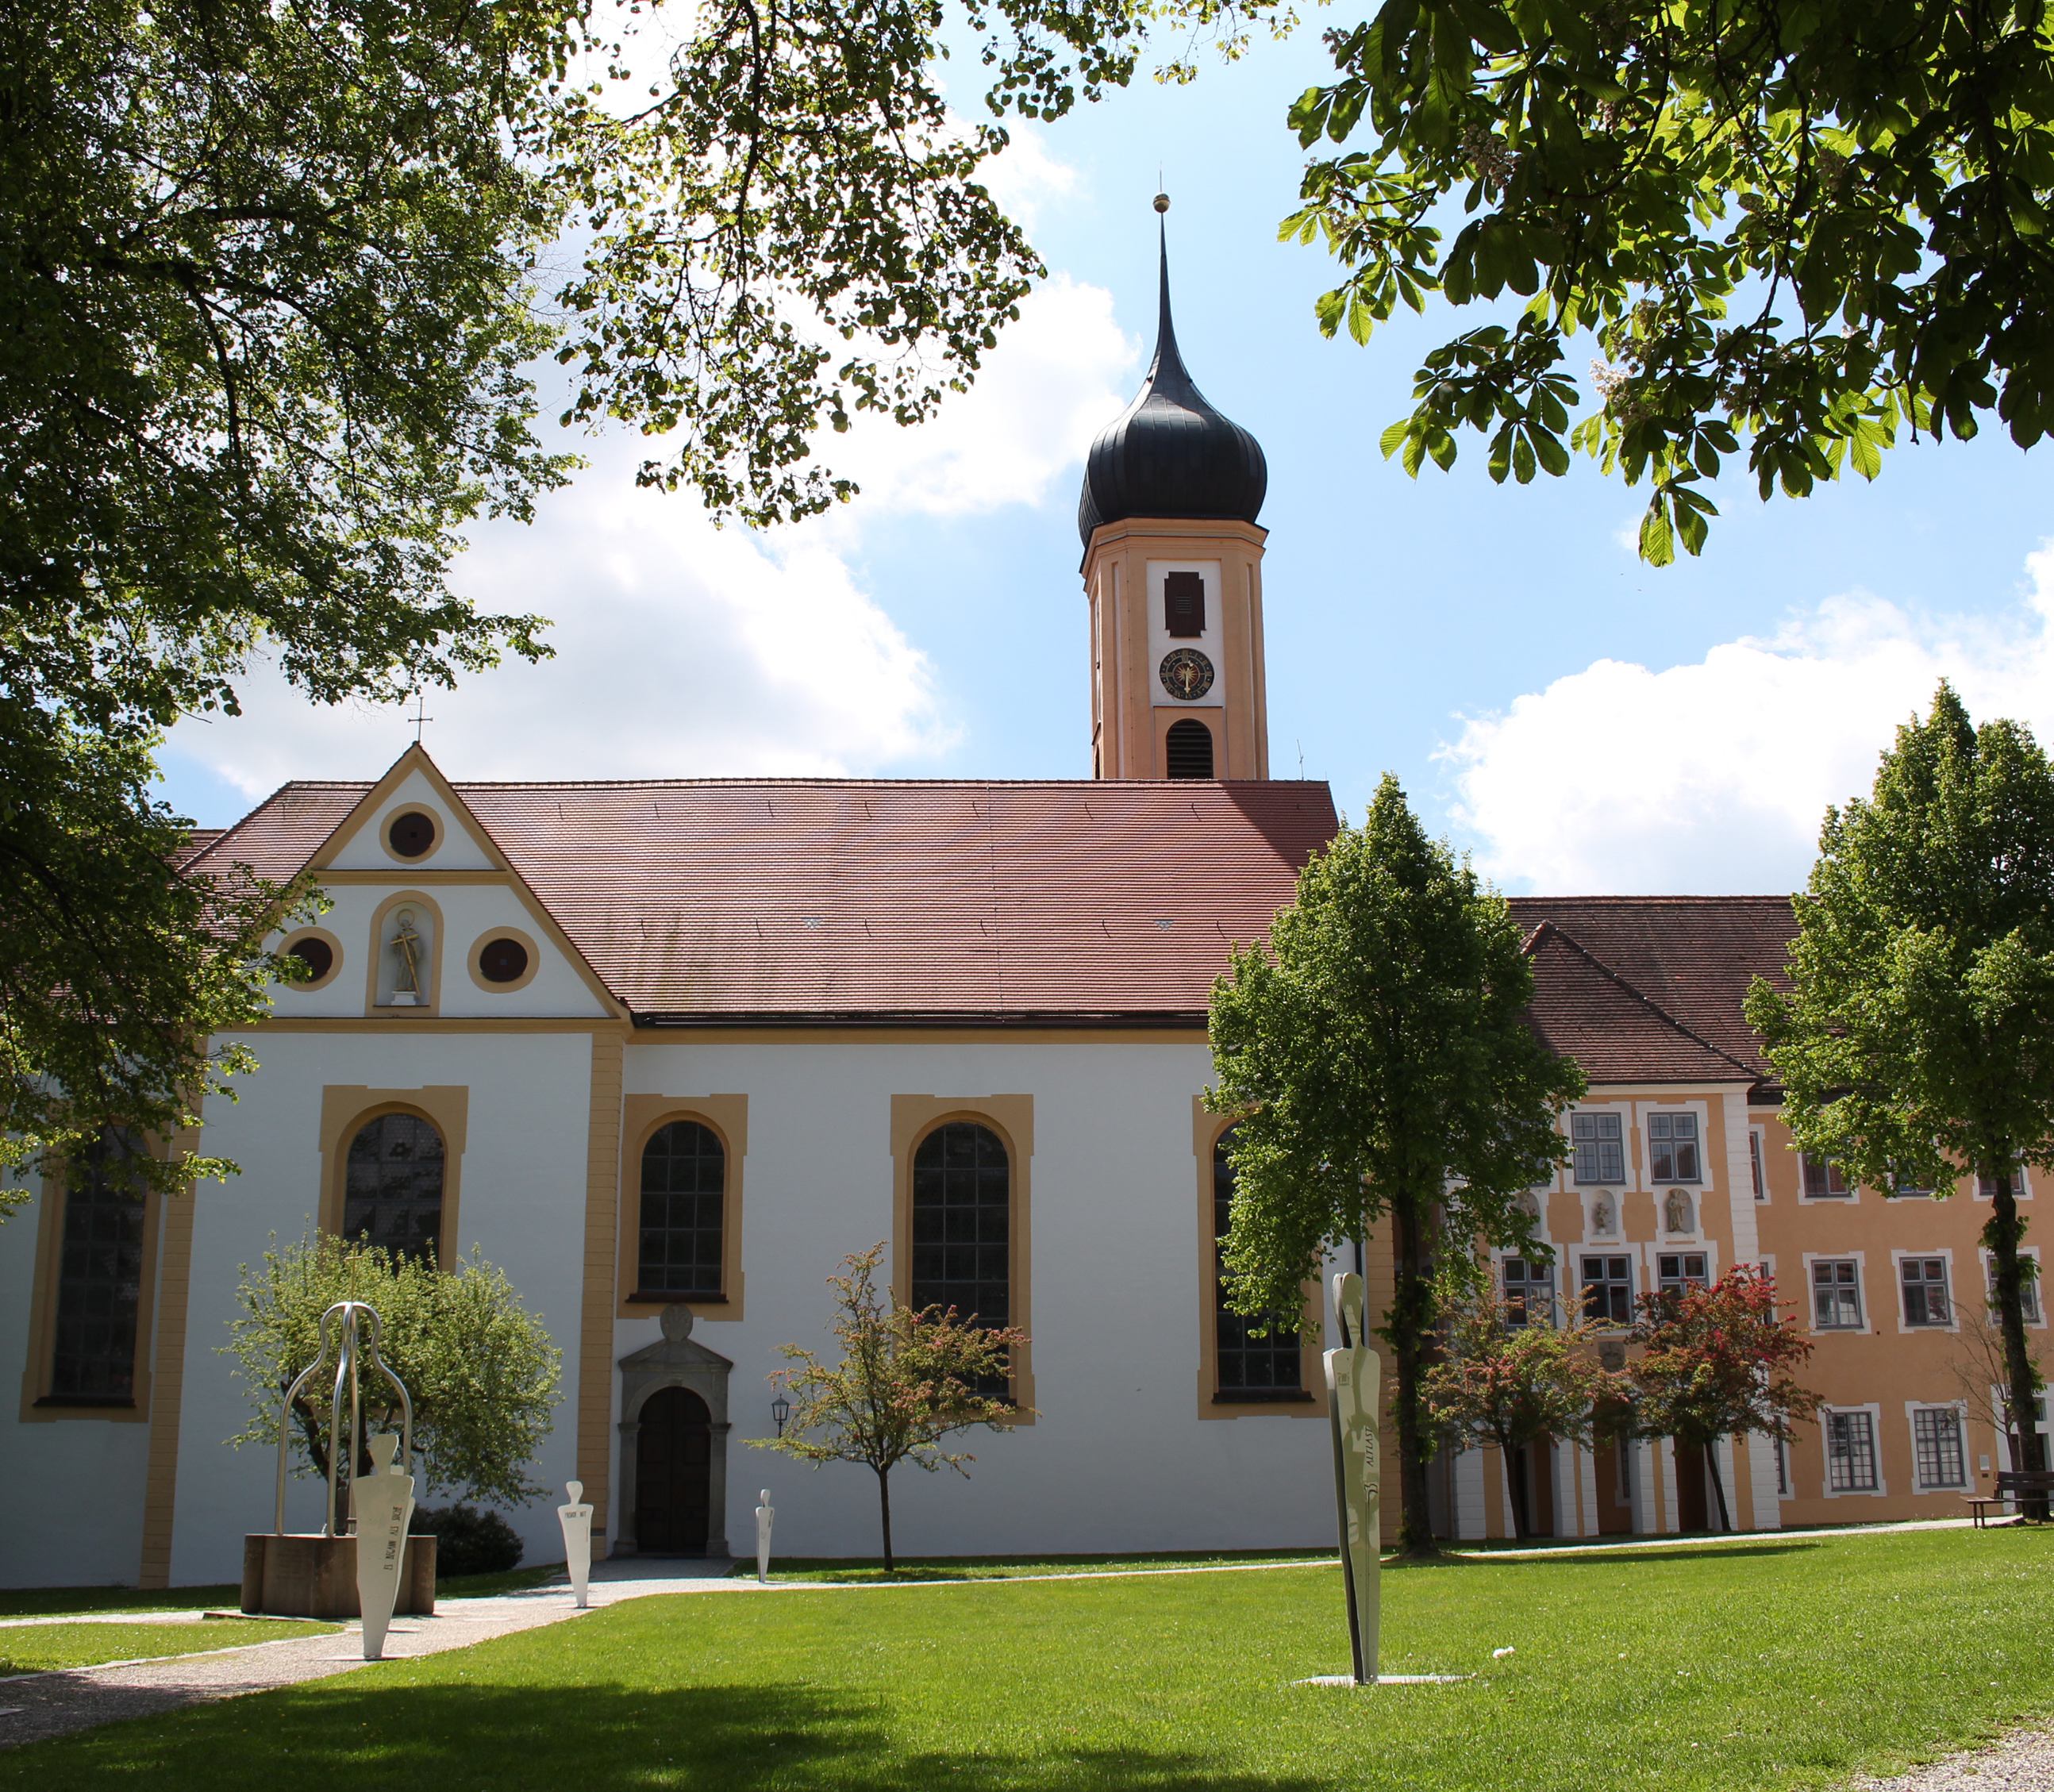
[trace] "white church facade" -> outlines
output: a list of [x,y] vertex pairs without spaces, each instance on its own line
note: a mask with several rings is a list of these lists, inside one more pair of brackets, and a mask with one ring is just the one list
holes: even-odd
[[[776,1489],[781,1548],[805,1556],[875,1553],[876,1488],[867,1470],[806,1468],[747,1444],[776,1434],[769,1376],[786,1342],[821,1345],[840,1260],[883,1240],[893,1289],[1025,1330],[1013,1372],[1021,1423],[972,1436],[972,1479],[901,1471],[892,1487],[899,1546],[919,1554],[1317,1546],[1333,1531],[1315,1340],[1250,1339],[1216,1299],[1223,1121],[1207,1113],[1206,999],[1234,942],[1257,941],[1336,819],[1324,784],[1268,781],[1262,692],[1261,450],[1191,386],[1170,327],[1166,277],[1157,361],[1139,397],[1093,446],[1080,518],[1091,617],[1095,778],[1072,782],[789,780],[452,785],[417,746],[374,784],[290,784],[197,851],[187,867],[314,874],[331,907],[278,943],[310,967],[249,1038],[261,1067],[204,1110],[205,1146],[242,1173],[163,1200],[77,1175],[0,1229],[0,1376],[21,1391],[6,1454],[36,1473],[0,1477],[0,1583],[187,1585],[233,1579],[246,1534],[270,1526],[270,1457],[223,1445],[244,1424],[246,1395],[222,1354],[242,1266],[316,1229],[502,1268],[564,1351],[562,1405],[535,1471],[545,1483],[582,1480],[608,1550],[714,1554],[738,1541],[759,1486]],[[556,1548],[551,1501],[510,1515],[535,1560]],[[288,1523],[317,1523],[311,1481],[294,1484]]]

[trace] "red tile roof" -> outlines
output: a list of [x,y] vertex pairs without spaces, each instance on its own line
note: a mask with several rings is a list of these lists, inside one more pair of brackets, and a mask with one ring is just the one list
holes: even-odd
[[[1685,897],[1512,898],[1509,906],[1523,928],[1550,925],[1676,1030],[1765,1081],[1772,1077],[1758,1038],[1745,1022],[1741,1004],[1754,976],[1787,988],[1787,945],[1797,932],[1789,898],[1766,896]],[[1597,1043],[1577,1052],[1594,1082],[1690,1080],[1667,1069],[1688,1056],[1649,1032],[1628,1029],[1604,1057],[1608,1072],[1600,1075]],[[1548,953],[1551,981],[1537,991],[1536,1022],[1550,1039],[1578,1032],[1588,979]]]
[[[1271,915],[1293,898],[1298,869],[1338,827],[1328,788],[1321,782],[998,782],[758,780],[453,787],[604,983],[638,1015],[661,1023],[1056,1020],[1202,1024],[1213,980],[1226,969],[1230,944],[1265,939]],[[241,859],[275,877],[303,865],[368,790],[368,784],[293,784],[276,793],[196,863]]]

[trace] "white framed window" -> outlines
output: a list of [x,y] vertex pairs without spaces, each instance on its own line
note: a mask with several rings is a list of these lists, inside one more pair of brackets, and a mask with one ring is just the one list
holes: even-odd
[[[2023,1200],[2032,1199],[2032,1189],[2029,1174],[2021,1165],[2013,1173],[2013,1192],[2015,1198]],[[1981,1201],[1994,1201],[1997,1185],[1994,1178],[1978,1177],[1977,1180],[1976,1198]]]
[[1631,1259],[1628,1256],[1586,1254],[1581,1259],[1582,1303],[1584,1318],[1607,1326],[1625,1326],[1632,1323],[1633,1294]]
[[1921,1490],[1965,1487],[1967,1479],[1961,1412],[1952,1405],[1943,1406],[1913,1406],[1910,1410],[1913,1437],[1915,1481]]
[[1573,1176],[1578,1185],[1621,1183],[1626,1181],[1621,1117],[1615,1114],[1578,1114],[1572,1115],[1572,1136],[1574,1149]]
[[1822,1157],[1815,1157],[1809,1154],[1800,1154],[1804,1200],[1840,1199],[1851,1197],[1855,1191],[1846,1181],[1838,1165]]
[[1763,1128],[1753,1127],[1749,1130],[1749,1138],[1751,1180],[1753,1198],[1757,1201],[1765,1202],[1769,1199],[1765,1171],[1765,1134]]
[[1951,1324],[1952,1315],[1948,1289],[1947,1263],[1944,1256],[1904,1256],[1899,1263],[1903,1322],[1906,1327],[1946,1327]]
[[1501,1263],[1507,1326],[1517,1329],[1533,1321],[1553,1322],[1553,1267],[1529,1259],[1507,1256]]
[[1852,1260],[1818,1260],[1811,1264],[1815,1328],[1820,1330],[1860,1330],[1863,1327],[1859,1263]]
[[1702,1181],[1697,1114],[1694,1113],[1655,1113],[1647,1116],[1651,1181],[1694,1182]]
[[1877,1460],[1875,1417],[1872,1409],[1827,1413],[1824,1421],[1828,1494],[1875,1493],[1883,1491]]
[[1931,1187],[1915,1184],[1901,1175],[1893,1175],[1891,1197],[1895,1199],[1930,1199],[1934,1192]]
[[[2021,1260],[2031,1260],[2034,1265],[2036,1274],[2021,1279],[2021,1307],[2025,1322],[2035,1325],[2044,1323],[2040,1300],[2038,1248],[2022,1248],[2019,1253]],[[1986,1304],[1993,1318],[1997,1310],[1994,1259],[1989,1252],[1983,1253]]]
[[1660,1253],[1658,1257],[1659,1287],[1663,1295],[1680,1295],[1688,1287],[1704,1288],[1708,1285],[1707,1257],[1705,1252]]

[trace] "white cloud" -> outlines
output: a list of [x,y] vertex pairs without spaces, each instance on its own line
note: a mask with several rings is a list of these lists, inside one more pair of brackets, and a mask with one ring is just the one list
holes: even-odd
[[1939,679],[1951,680],[1977,720],[2004,714],[2029,724],[2044,743],[2054,742],[2054,541],[2026,560],[2032,589],[2005,623],[1915,615],[1865,593],[1831,599],[1768,639],[1745,638],[1713,648],[1701,662],[1659,670],[1607,659],[1515,701],[1505,713],[1470,718],[1442,757],[1455,768],[1457,823],[1476,839],[1478,867],[1505,884],[1551,893],[1714,893],[1790,890],[1803,886],[1825,808],[1867,792],[1898,724],[1927,708]]
[[863,494],[852,509],[828,521],[831,529],[846,529],[880,507],[938,516],[984,513],[1013,502],[1038,505],[1058,475],[1076,466],[1098,429],[1123,408],[1140,349],[1119,331],[1110,292],[1058,273],[1029,294],[968,392],[949,396],[932,422],[918,429],[901,429],[880,416],[864,415],[840,438],[823,436],[815,450],[837,472],[857,480]]
[[[768,536],[710,527],[692,496],[635,489],[632,470],[657,444],[616,436],[584,444],[593,465],[539,507],[536,525],[483,526],[452,575],[458,588],[488,610],[533,611],[551,618],[555,658],[533,668],[516,662],[429,697],[428,747],[450,776],[478,779],[866,773],[932,766],[958,733],[936,701],[927,662],[849,567],[866,525],[892,513],[965,515],[1043,501],[1059,476],[1077,464],[1093,430],[1125,402],[1119,385],[1139,352],[1114,324],[1110,294],[1058,276],[1031,296],[976,385],[917,430],[868,424],[829,446],[833,465],[862,481],[863,496],[830,516]],[[180,723],[171,745],[254,796],[293,777],[361,777],[382,772],[411,737],[395,709],[317,709],[262,670],[244,683],[242,718]]]
[[[633,489],[638,444],[607,445],[573,487],[545,503],[533,528],[487,527],[455,568],[455,584],[484,607],[535,611],[551,618],[555,658],[533,667],[516,661],[429,696],[427,743],[445,771],[460,778],[514,779],[860,772],[944,749],[950,731],[935,705],[925,659],[824,544],[799,538],[773,544],[739,529],[713,529],[690,497]],[[259,674],[246,684],[242,719],[181,723],[171,745],[254,795],[292,777],[365,776],[383,770],[411,736],[394,709],[317,709],[273,676]]]

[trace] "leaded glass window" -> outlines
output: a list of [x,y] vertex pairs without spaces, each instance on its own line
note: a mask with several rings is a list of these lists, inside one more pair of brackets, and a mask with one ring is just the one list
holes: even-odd
[[396,1112],[373,1119],[358,1130],[348,1152],[342,1232],[344,1237],[375,1246],[398,1256],[436,1262],[440,1253],[446,1153],[443,1138],[431,1122],[415,1115]]
[[1836,1491],[1867,1491],[1877,1490],[1878,1480],[1872,1415],[1863,1411],[1829,1413],[1827,1421],[1827,1447],[1830,1487]]
[[679,1120],[664,1125],[651,1138],[642,1154],[636,1293],[686,1298],[723,1294],[724,1248],[725,1150],[717,1134],[698,1121]]
[[1965,1485],[1966,1480],[1960,1414],[1954,1407],[1918,1408],[1914,1413],[1914,1454],[1918,1481],[1923,1487],[1959,1487]]
[[127,1130],[111,1128],[67,1170],[49,1398],[54,1403],[126,1405],[134,1401],[138,1318],[144,1266],[145,1189],[129,1164],[144,1153],[140,1140]]
[[909,1303],[916,1311],[937,1306],[996,1328],[1009,1324],[1010,1216],[1009,1163],[1005,1146],[994,1131],[976,1122],[953,1121],[930,1132],[915,1152],[912,1172],[912,1243]]
[[[1296,1397],[1302,1393],[1301,1340],[1298,1327],[1283,1324],[1279,1316],[1247,1317],[1229,1310],[1222,1249],[1230,1230],[1230,1209],[1235,1185],[1229,1148],[1231,1129],[1216,1142],[1213,1152],[1215,1287],[1215,1337],[1218,1393],[1222,1400],[1262,1401]],[[1261,1330],[1266,1335],[1251,1336],[1251,1330]]]

